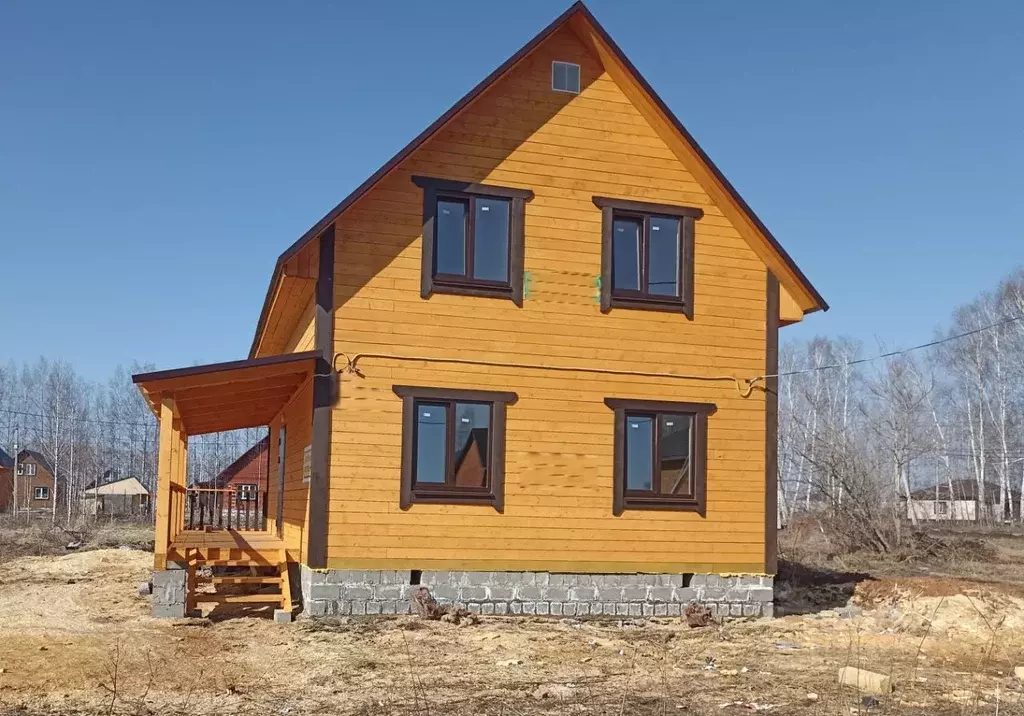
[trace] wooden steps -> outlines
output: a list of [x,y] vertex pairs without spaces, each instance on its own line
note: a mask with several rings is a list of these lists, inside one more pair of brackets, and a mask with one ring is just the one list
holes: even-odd
[[230,584],[234,585],[241,584],[281,584],[283,579],[279,576],[217,576],[210,578],[198,577],[200,584],[205,582],[215,584]]
[[[240,555],[236,552],[225,554],[217,552],[211,553],[201,548],[195,548],[186,551],[187,572],[187,611],[192,614],[200,603],[252,605],[274,605],[285,611],[292,611],[291,588],[285,551],[281,550],[268,554]],[[248,567],[251,574],[218,574],[215,570],[230,567]],[[216,593],[200,593],[199,588],[212,585]],[[240,589],[238,593],[230,590],[228,594],[219,590],[224,587]],[[200,572],[200,568],[210,568],[212,574],[206,575]]]
[[283,595],[279,594],[242,594],[238,595],[228,594],[199,594],[196,598],[196,602],[219,603],[273,603],[280,604],[283,599]]

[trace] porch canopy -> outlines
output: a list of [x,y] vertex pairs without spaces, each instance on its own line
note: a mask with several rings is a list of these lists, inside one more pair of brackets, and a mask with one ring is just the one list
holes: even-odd
[[157,417],[161,418],[161,406],[168,400],[175,419],[179,421],[184,435],[196,435],[266,425],[285,407],[296,392],[314,373],[318,351],[303,352],[133,375],[133,381],[139,388]]
[[[175,561],[182,558],[189,527],[186,521],[188,498],[187,457],[189,436],[267,425],[285,408],[296,393],[313,375],[320,352],[304,352],[134,375],[133,379],[156,415],[159,423],[158,478],[156,501],[154,569],[164,570],[169,558]],[[219,536],[230,549],[238,544],[237,535]],[[279,539],[274,545],[283,546]]]

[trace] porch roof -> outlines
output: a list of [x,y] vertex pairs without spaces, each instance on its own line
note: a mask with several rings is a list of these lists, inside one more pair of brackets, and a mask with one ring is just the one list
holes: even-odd
[[133,375],[132,380],[140,389],[155,414],[159,417],[161,402],[166,399],[173,399],[175,415],[186,434],[193,435],[266,425],[286,406],[294,394],[314,374],[316,361],[321,355],[317,350],[238,361],[212,364]]

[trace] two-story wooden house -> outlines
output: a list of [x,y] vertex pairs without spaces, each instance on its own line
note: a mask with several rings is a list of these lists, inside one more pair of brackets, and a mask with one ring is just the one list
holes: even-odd
[[4,454],[5,459],[0,460],[0,512],[16,510],[20,512],[29,511],[52,511],[56,492],[53,470],[48,460],[36,450],[24,449],[19,452],[16,460]]
[[[312,614],[405,612],[410,591],[426,585],[436,598],[486,613],[679,615],[690,601],[703,601],[725,615],[770,615],[776,559],[776,373],[778,328],[828,306],[805,276],[587,9],[577,2],[481,82],[297,240],[276,263],[248,360],[135,376],[161,423],[154,613],[177,614],[192,606],[195,564],[266,564],[277,570],[284,594],[262,596],[290,609],[289,580],[300,574],[303,606]],[[184,458],[189,434],[269,424],[271,469],[266,530],[197,532],[185,528]]]

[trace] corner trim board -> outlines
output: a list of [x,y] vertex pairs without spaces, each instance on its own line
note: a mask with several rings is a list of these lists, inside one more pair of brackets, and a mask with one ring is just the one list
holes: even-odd
[[309,529],[307,539],[306,564],[313,568],[323,568],[327,563],[327,547],[331,450],[332,410],[337,392],[337,379],[331,365],[334,352],[334,291],[333,284],[335,264],[335,228],[332,224],[325,228],[319,239],[319,262],[315,298],[314,328],[315,348],[318,355],[313,380],[313,397],[311,455],[311,473],[309,487]]
[[772,575],[777,574],[778,564],[778,381],[777,377],[779,362],[779,282],[772,272],[768,270],[766,292],[766,375],[773,376],[766,379],[765,386],[765,573]]

